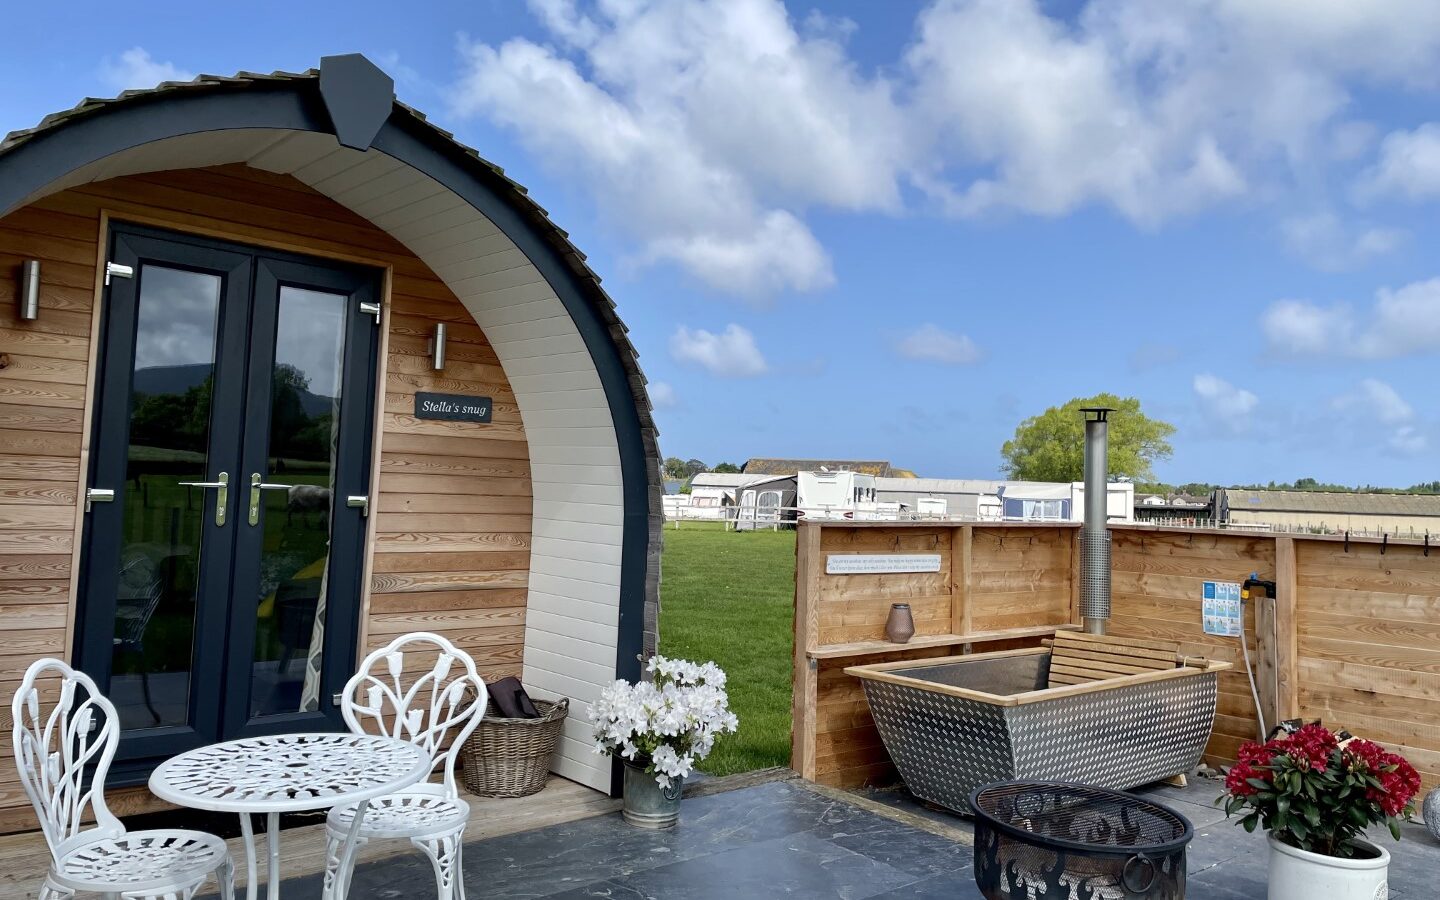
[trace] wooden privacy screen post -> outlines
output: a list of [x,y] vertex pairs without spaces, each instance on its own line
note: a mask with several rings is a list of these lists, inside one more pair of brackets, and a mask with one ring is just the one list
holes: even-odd
[[818,613],[819,573],[823,564],[820,551],[820,525],[804,523],[798,525],[796,547],[796,582],[794,664],[792,710],[792,769],[811,781],[815,775],[814,755],[817,688],[817,662],[809,657],[808,650],[819,643]]
[[1267,727],[1273,729],[1279,722],[1299,716],[1296,596],[1297,587],[1295,538],[1286,536],[1276,537],[1275,552],[1276,564],[1275,597],[1267,599],[1252,599],[1256,632],[1256,684]]
[[1276,597],[1273,604],[1277,682],[1276,695],[1277,721],[1300,716],[1298,674],[1298,585],[1296,543],[1293,537],[1278,537],[1276,548]]
[[1245,637],[1253,640],[1255,649],[1254,668],[1255,685],[1259,698],[1260,708],[1263,712],[1263,722],[1266,729],[1273,729],[1281,717],[1278,696],[1278,655],[1275,605],[1276,601],[1272,599],[1262,599],[1252,596],[1249,603],[1252,608],[1255,633]]

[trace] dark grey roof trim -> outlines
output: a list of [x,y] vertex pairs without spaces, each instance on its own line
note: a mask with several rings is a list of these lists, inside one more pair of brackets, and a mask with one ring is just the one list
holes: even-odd
[[[486,215],[528,256],[555,289],[580,332],[600,376],[617,433],[621,461],[624,519],[616,675],[632,679],[640,677],[640,652],[654,649],[658,593],[662,490],[655,426],[638,358],[612,303],[582,254],[519,185],[504,176],[504,172],[405,105],[396,101],[370,145],[438,180]],[[70,110],[49,116],[33,129],[12,132],[0,144],[0,216],[26,198],[80,167],[145,143],[199,132],[256,128],[334,133],[334,125],[319,90],[320,72],[243,74],[233,77],[201,76],[192,82],[163,84],[152,90],[127,92],[113,100],[86,99]]]

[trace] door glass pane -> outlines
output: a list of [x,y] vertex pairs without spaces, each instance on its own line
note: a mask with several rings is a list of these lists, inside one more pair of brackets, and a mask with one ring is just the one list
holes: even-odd
[[259,527],[264,528],[251,692],[251,716],[318,710],[324,629],[326,584],[341,392],[346,296],[285,286],[280,289],[266,472],[260,473],[270,487],[262,491]]
[[214,378],[221,279],[217,276],[151,265],[141,266],[135,357],[133,363],[129,437],[110,693],[125,730],[186,724],[192,665],[202,527],[215,514],[215,490],[180,484],[187,481],[207,481],[211,396]]

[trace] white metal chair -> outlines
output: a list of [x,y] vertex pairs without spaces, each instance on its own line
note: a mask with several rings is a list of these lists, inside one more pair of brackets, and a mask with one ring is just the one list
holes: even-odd
[[[189,830],[157,830],[128,832],[104,802],[104,783],[120,737],[116,708],[99,692],[91,678],[56,659],[41,659],[30,665],[12,703],[14,749],[21,783],[34,806],[53,859],[38,900],[66,900],[80,891],[96,892],[115,900],[190,900],[213,873],[223,900],[233,899],[233,866],[225,843],[215,835]],[[49,689],[51,677],[58,678],[59,698],[54,707],[42,712],[40,681]],[[94,826],[82,827],[86,814],[94,814]]]
[[[442,637],[427,632],[401,636],[365,658],[358,673],[346,685],[342,699],[342,714],[352,733],[382,733],[421,746],[444,770],[442,783],[425,783],[371,800],[356,835],[357,844],[377,839],[407,839],[430,859],[436,875],[439,900],[463,900],[462,839],[471,808],[459,795],[454,772],[458,752],[484,716],[487,691],[471,657]],[[346,896],[355,854],[342,867],[341,848],[354,822],[356,804],[333,808],[327,818],[327,865],[323,891],[326,899]],[[407,687],[405,683],[406,655],[436,658],[431,668],[420,672]]]

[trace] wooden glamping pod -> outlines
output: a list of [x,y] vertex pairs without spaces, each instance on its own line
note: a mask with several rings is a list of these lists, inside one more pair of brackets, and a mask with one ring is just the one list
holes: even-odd
[[[91,674],[118,704],[125,729],[112,784],[139,784],[157,761],[193,746],[248,734],[340,727],[333,700],[362,650],[414,629],[439,632],[476,657],[486,678],[518,675],[538,698],[572,698],[556,772],[598,790],[612,789],[612,765],[588,749],[587,705],[611,679],[639,676],[639,654],[654,648],[660,530],[659,456],[644,381],[624,327],[583,257],[518,184],[394,97],[392,80],[361,56],[335,56],[308,73],[209,77],[82,103],[0,142],[0,694],[8,700],[30,660],[63,656]],[[0,732],[0,831],[35,827],[11,764],[8,721]]]

